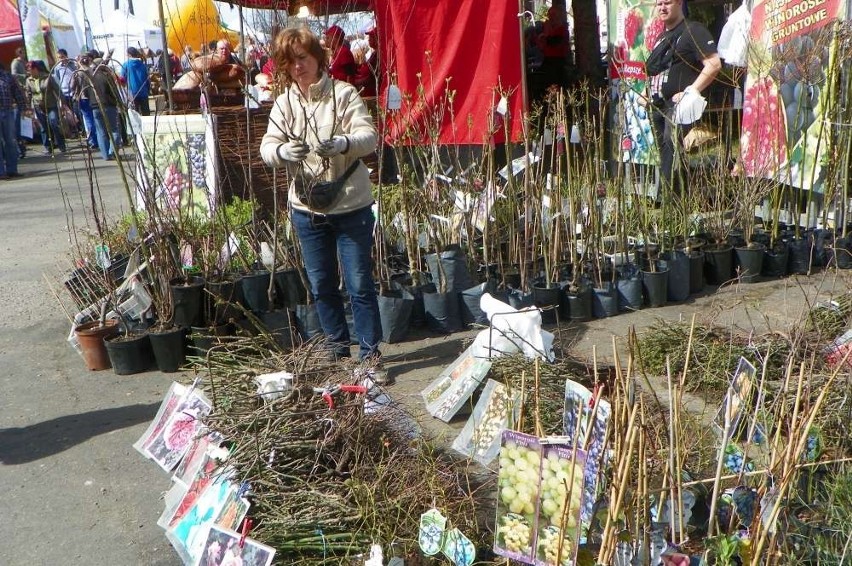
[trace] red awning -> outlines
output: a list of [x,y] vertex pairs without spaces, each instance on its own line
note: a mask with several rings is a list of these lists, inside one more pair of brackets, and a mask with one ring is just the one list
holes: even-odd
[[13,6],[9,0],[0,0],[0,42],[3,42],[22,39],[21,25],[17,9]]
[[313,15],[320,15],[372,10],[373,0],[226,0],[230,4],[252,8],[286,10],[293,15],[303,6],[307,6]]

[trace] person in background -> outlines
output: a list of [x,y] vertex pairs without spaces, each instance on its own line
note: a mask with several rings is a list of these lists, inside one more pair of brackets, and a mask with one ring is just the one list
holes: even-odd
[[[168,48],[165,56],[161,56],[159,59],[159,64],[158,71],[161,77],[165,77],[166,73],[165,64],[166,59],[168,58],[169,65],[169,69],[171,73],[172,81],[172,85],[182,74],[182,67],[179,60],[172,49]],[[163,84],[165,87],[165,80],[163,79]]]
[[[341,269],[351,302],[355,328],[359,341],[359,358],[375,383],[390,384],[386,371],[379,366],[382,331],[373,276],[372,253],[375,218],[372,208],[374,202],[368,170],[360,158],[374,151],[378,135],[363,101],[352,84],[331,80],[327,72],[328,56],[317,37],[307,27],[282,31],[273,41],[272,54],[284,82],[282,94],[275,100],[270,115],[268,127],[260,146],[261,157],[268,166],[287,169],[291,180],[288,196],[292,224],[300,242],[312,296],[315,300],[319,319],[334,359],[350,357],[350,337],[339,285],[339,273]],[[317,204],[311,204],[309,192],[312,180],[336,180],[347,175],[340,193],[327,207],[317,210]]]
[[538,37],[539,45],[543,57],[541,69],[546,87],[553,85],[564,88],[568,86],[568,78],[567,67],[571,61],[571,48],[565,7],[553,6],[548,9],[547,20],[543,23],[541,32]]
[[[27,72],[26,67],[27,59],[25,51],[22,47],[15,48],[15,56],[11,63],[11,74],[17,81],[22,91],[26,93],[26,86]],[[18,136],[19,158],[24,158],[26,154],[26,144],[20,133],[21,116],[26,108],[18,108],[17,115],[15,120],[18,125]]]
[[92,59],[90,54],[87,52],[82,54],[78,57],[79,71],[73,75],[72,85],[75,98],[77,99],[83,124],[85,128],[87,140],[87,144],[90,149],[98,149],[97,135],[91,101],[88,96],[89,89],[87,89],[91,69]]
[[180,59],[181,67],[183,72],[188,72],[189,69],[191,69],[191,63],[195,56],[190,45],[186,45],[183,50],[183,54]]
[[121,68],[121,77],[127,85],[132,102],[134,107],[142,116],[150,116],[149,97],[150,81],[147,68],[142,60],[139,51],[134,47],[129,47],[127,50],[128,59]]
[[62,95],[62,100],[63,104],[73,111],[77,124],[82,124],[83,120],[77,103],[74,96],[73,81],[74,74],[78,69],[77,62],[69,58],[66,49],[59,49],[57,52],[58,60],[53,70],[53,77],[59,84]]
[[354,57],[348,44],[345,40],[345,33],[341,27],[334,25],[327,29],[324,35],[326,47],[330,50],[330,55],[328,73],[334,79],[352,83],[354,79],[357,69]]
[[66,151],[65,141],[59,122],[59,104],[61,97],[61,91],[59,85],[49,73],[45,63],[40,60],[32,60],[27,63],[28,76],[26,83],[26,89],[33,110],[41,126],[41,139],[45,155],[54,156],[54,149],[58,148],[63,155]]
[[92,54],[92,65],[88,71],[89,76],[84,87],[84,93],[91,103],[97,138],[98,148],[104,160],[114,160],[117,151],[122,145],[122,141],[118,110],[120,99],[115,73],[110,69],[108,59],[101,58],[96,52]]
[[357,70],[353,79],[352,84],[360,89],[360,95],[363,97],[373,97],[377,96],[378,89],[377,87],[378,81],[381,76],[381,72],[379,68],[378,47],[376,36],[376,28],[372,27],[366,34],[369,49],[366,53],[364,62],[358,66]]
[[679,192],[687,189],[686,166],[684,159],[683,140],[693,126],[674,124],[674,108],[689,90],[699,95],[713,83],[721,69],[721,60],[717,52],[715,40],[706,27],[699,23],[684,19],[682,0],[656,0],[657,15],[665,25],[665,30],[658,40],[647,60],[646,64],[654,109],[652,119],[655,140],[658,144],[660,155],[660,171],[661,185]]
[[26,107],[26,97],[17,80],[6,69],[4,65],[0,62],[0,179],[6,179],[20,177],[17,167],[18,161],[18,129],[16,118],[19,114],[19,109]]

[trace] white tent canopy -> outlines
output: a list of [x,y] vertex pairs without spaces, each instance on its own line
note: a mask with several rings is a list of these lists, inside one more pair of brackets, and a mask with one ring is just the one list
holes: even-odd
[[119,10],[106,15],[102,23],[92,26],[92,38],[95,48],[106,53],[113,49],[116,59],[123,59],[128,47],[147,47],[153,50],[165,49],[161,30],[153,26],[145,24],[141,19]]

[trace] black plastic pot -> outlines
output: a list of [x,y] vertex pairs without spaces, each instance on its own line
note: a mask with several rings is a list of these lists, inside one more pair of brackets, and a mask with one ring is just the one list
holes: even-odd
[[567,286],[563,288],[564,294],[563,300],[567,306],[568,319],[575,322],[582,322],[591,320],[592,316],[592,297],[593,293],[590,286],[583,284],[576,289],[572,290]]
[[186,333],[184,328],[176,327],[160,332],[149,332],[149,339],[158,370],[162,372],[168,373],[177,371],[181,365],[185,362],[186,350]]
[[307,340],[315,336],[321,335],[323,332],[317,312],[315,303],[303,304],[296,305],[295,314],[296,312],[296,326],[300,336],[305,340]]
[[383,334],[383,341],[387,344],[401,342],[406,338],[410,324],[410,320],[415,301],[414,297],[407,291],[401,288],[393,288],[385,291],[377,296]]
[[305,304],[307,300],[307,290],[297,269],[286,269],[277,271],[274,276],[274,282],[276,293],[275,305],[279,308],[287,308],[294,311],[296,304]]
[[830,251],[829,256],[830,257],[829,261],[830,265],[839,269],[848,269],[852,268],[852,238],[844,237],[836,239],[833,246]]
[[289,310],[283,309],[279,309],[260,314],[259,318],[262,323],[264,328],[275,341],[277,345],[283,348],[288,349],[293,347],[293,340],[291,330],[291,314]]
[[423,298],[423,293],[424,289],[432,289],[433,287],[428,283],[417,285],[412,285],[402,287],[413,297],[414,301],[411,309],[410,322],[411,327],[420,328],[427,326],[427,321]]
[[221,342],[223,338],[229,335],[231,329],[229,324],[222,324],[217,326],[207,327],[192,327],[190,336],[194,355],[199,356],[206,356],[210,349]]
[[243,314],[237,305],[239,301],[239,292],[240,286],[239,281],[229,280],[223,280],[219,281],[207,281],[206,286],[207,293],[206,300],[206,316],[208,320],[215,324],[222,324],[227,322],[231,319],[237,319],[242,318]]
[[783,277],[787,275],[788,271],[789,248],[786,242],[777,243],[773,248],[766,248],[764,251],[764,257],[762,267],[762,275],[766,277]]
[[534,306],[534,302],[532,293],[527,293],[515,288],[510,288],[507,293],[507,301],[510,306],[518,310]]
[[719,285],[728,281],[732,278],[733,262],[733,248],[727,244],[720,246],[711,246],[704,249],[705,256],[704,273],[705,278],[708,284],[715,285]]
[[608,285],[603,288],[594,288],[592,299],[592,310],[594,318],[607,318],[618,314],[618,295],[613,286]]
[[270,275],[269,271],[257,271],[244,275],[241,279],[242,300],[245,307],[255,313],[260,313],[270,311],[269,291]]
[[761,243],[753,243],[745,247],[737,247],[735,250],[739,272],[739,278],[742,283],[754,283],[758,280],[762,271],[762,266],[765,254],[765,246]]
[[487,325],[488,323],[487,317],[480,307],[480,302],[481,298],[484,293],[495,294],[496,284],[492,281],[488,281],[474,286],[459,293],[462,322],[466,325],[472,324]]
[[434,332],[447,334],[461,330],[463,328],[461,319],[458,296],[456,292],[438,293],[432,285],[430,290],[424,289],[423,293],[424,309],[428,327]]
[[557,322],[559,318],[560,299],[562,295],[562,290],[559,285],[555,284],[541,286],[533,285],[532,292],[533,304],[541,310],[542,323],[547,324],[553,324]]
[[618,307],[620,311],[634,311],[642,308],[643,304],[642,281],[640,273],[633,265],[628,269],[622,269],[616,282],[616,287]]
[[667,294],[667,300],[670,302],[680,302],[684,301],[689,297],[691,281],[690,276],[690,258],[682,251],[677,250],[663,254],[663,261],[660,262],[662,269],[668,269]]
[[703,291],[705,284],[704,275],[705,255],[703,251],[699,250],[692,250],[689,255],[690,268],[689,275],[689,288],[690,294],[695,294]]
[[143,372],[152,368],[154,364],[154,358],[148,333],[127,336],[123,334],[105,338],[105,344],[113,370],[118,375],[129,375]]
[[[441,266],[445,284],[445,288],[448,293],[454,291],[461,291],[474,286],[475,282],[471,276],[468,268],[466,258],[463,252],[457,247],[452,247],[441,252]],[[433,283],[441,281],[441,275],[438,265],[438,255],[434,253],[426,256],[426,260],[431,274]]]
[[811,271],[812,265],[812,256],[813,248],[811,238],[804,238],[800,239],[795,239],[789,242],[788,247],[788,272],[792,274],[808,275]]
[[642,271],[642,283],[645,300],[645,304],[650,307],[656,307],[665,306],[667,299],[668,275],[668,270],[658,266],[658,271]]
[[181,277],[170,280],[170,286],[173,308],[173,315],[172,320],[173,324],[183,327],[198,326],[204,324],[203,302],[204,298],[204,278],[195,276],[188,279]]

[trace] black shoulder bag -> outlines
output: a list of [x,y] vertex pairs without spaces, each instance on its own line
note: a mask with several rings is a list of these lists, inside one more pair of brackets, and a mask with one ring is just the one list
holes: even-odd
[[333,208],[343,195],[346,182],[361,163],[360,159],[356,159],[344,172],[342,176],[332,181],[320,181],[309,178],[301,171],[294,177],[294,187],[299,200],[310,209],[317,212],[324,212]]
[[646,71],[648,76],[655,76],[670,69],[676,45],[687,26],[685,20],[676,28],[662,37],[654,47],[646,61]]

